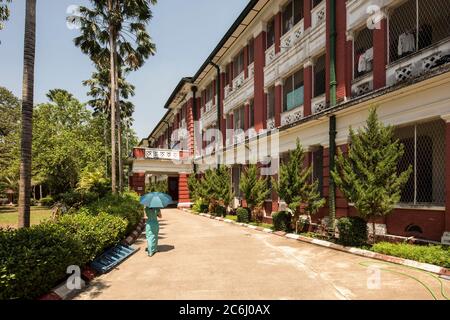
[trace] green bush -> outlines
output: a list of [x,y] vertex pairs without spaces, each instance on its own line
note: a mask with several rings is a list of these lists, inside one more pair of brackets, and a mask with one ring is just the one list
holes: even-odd
[[372,246],[371,250],[378,253],[389,255],[406,259],[414,260],[419,262],[431,264],[447,268],[450,268],[450,247],[446,246],[432,245],[425,246],[399,243],[394,243],[380,242]]
[[137,194],[129,193],[122,196],[109,196],[81,209],[77,213],[64,215],[55,222],[46,222],[32,227],[15,230],[8,230],[0,229],[0,299],[33,299],[46,293],[60,281],[66,277],[66,268],[71,265],[83,266],[91,261],[106,249],[115,245],[128,234],[141,218],[143,213]]
[[246,208],[238,208],[236,212],[237,218],[237,222],[244,223],[249,223],[250,221],[250,214],[248,209]]
[[55,196],[55,201],[60,202],[67,206],[67,207],[72,208],[70,207],[78,208],[84,205],[87,205],[99,199],[100,195],[99,194],[94,192],[77,191],[73,190],[75,191],[72,191]]
[[51,196],[47,196],[45,197],[40,199],[39,202],[42,206],[44,206],[48,207],[52,206],[55,202],[54,198]]
[[127,233],[132,231],[135,227],[140,221],[143,217],[143,208],[139,202],[139,196],[133,192],[129,192],[122,195],[109,195],[81,208],[79,212],[93,215],[97,215],[103,212],[111,215],[125,218],[128,222],[127,229]]
[[367,222],[363,219],[359,217],[345,217],[339,219],[337,223],[337,227],[339,232],[339,242],[346,246],[360,246],[366,244],[368,239],[368,233]]
[[277,212],[272,215],[273,220],[274,228],[277,231],[291,232],[292,231],[291,226],[291,215],[289,212],[285,211],[279,211],[281,212]]
[[57,222],[48,222],[29,228],[14,230],[0,230],[0,288],[0,299],[32,299],[48,292],[55,284],[66,276],[66,268],[71,265],[84,266],[107,248],[117,244],[125,234],[127,223],[125,219],[103,213],[95,217],[83,214],[69,215],[64,216]]
[[226,207],[222,206],[218,205],[220,206],[216,206],[214,213],[215,216],[220,217],[225,217],[227,213]]
[[207,213],[208,211],[208,204],[202,199],[200,198],[195,201],[193,206],[192,209],[194,212],[201,213]]

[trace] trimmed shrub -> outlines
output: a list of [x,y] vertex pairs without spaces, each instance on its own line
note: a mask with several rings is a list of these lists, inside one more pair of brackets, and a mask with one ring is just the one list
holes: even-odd
[[215,216],[220,217],[225,217],[227,213],[227,211],[225,207],[223,206],[216,206],[214,213]]
[[127,233],[132,231],[137,224],[139,223],[143,216],[143,208],[139,201],[139,196],[133,192],[129,192],[122,195],[113,195],[111,194],[92,203],[86,206],[82,207],[79,211],[81,213],[85,213],[93,215],[97,215],[103,212],[114,216],[118,216],[124,218],[128,221],[127,229]]
[[236,212],[237,218],[237,222],[244,223],[249,223],[250,221],[250,213],[248,209],[246,208],[240,208],[242,207],[238,208]]
[[199,213],[207,213],[208,211],[208,204],[202,199],[200,198],[196,200],[192,208],[193,211]]
[[36,298],[46,293],[60,281],[66,277],[66,268],[71,265],[84,266],[107,249],[117,244],[139,221],[144,213],[135,193],[129,193],[122,196],[109,196],[81,209],[75,214],[65,214],[55,222],[47,222],[28,228],[13,230],[0,229],[0,299],[31,299]]
[[450,268],[450,247],[447,246],[431,245],[426,246],[409,244],[397,243],[379,242],[381,243],[374,244],[371,250],[375,252],[379,253],[412,260],[424,263],[427,263],[447,268]]
[[103,213],[96,217],[83,214],[63,216],[59,222],[48,222],[29,228],[14,230],[0,230],[0,288],[0,299],[32,299],[46,293],[59,281],[66,277],[66,268],[71,265],[77,265],[81,267],[93,259],[105,249],[118,243],[125,234],[127,223],[125,219],[108,215]]
[[359,217],[344,217],[339,219],[337,223],[337,227],[339,232],[339,242],[346,246],[360,246],[366,244],[368,239],[368,233],[367,222],[363,219]]
[[277,231],[291,232],[291,215],[289,212],[285,211],[279,211],[281,212],[277,212],[272,215],[274,228]]
[[45,197],[40,199],[39,202],[42,206],[44,206],[48,207],[52,206],[55,202],[54,198],[51,196],[47,196]]

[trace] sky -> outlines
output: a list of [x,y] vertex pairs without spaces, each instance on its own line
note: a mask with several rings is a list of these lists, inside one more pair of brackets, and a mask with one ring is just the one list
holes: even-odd
[[[153,7],[153,18],[148,28],[149,32],[157,47],[157,54],[150,58],[141,69],[129,75],[127,80],[136,86],[136,95],[131,100],[135,105],[134,128],[140,138],[146,138],[165,113],[164,105],[181,78],[194,75],[247,4],[249,0],[159,0],[157,5]],[[66,24],[67,9],[71,5],[89,5],[89,0],[37,0],[37,34],[35,72],[35,104],[47,102],[46,94],[50,89],[59,88],[69,91],[83,102],[87,101],[86,90],[81,81],[89,79],[94,69],[88,57],[73,45],[73,38],[79,34],[78,30],[69,29]],[[11,7],[11,16],[4,29],[0,31],[0,85],[12,91],[16,96],[21,97],[23,64],[23,51],[25,0],[13,0]]]

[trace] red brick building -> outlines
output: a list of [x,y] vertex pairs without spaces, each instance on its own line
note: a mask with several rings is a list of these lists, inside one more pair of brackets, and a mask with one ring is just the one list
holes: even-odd
[[[255,0],[250,2],[195,75],[181,80],[165,106],[167,114],[135,151],[131,181],[133,189],[143,193],[146,179],[157,179],[162,173],[168,180],[170,192],[178,199],[180,207],[190,205],[186,176],[215,165],[215,160],[227,160],[232,172],[232,184],[239,204],[238,185],[242,168],[248,161],[253,145],[276,138],[278,142],[277,154],[270,154],[271,165],[276,164],[294,147],[297,137],[308,151],[308,161],[314,168],[313,178],[319,180],[323,196],[328,199],[329,206],[323,208],[316,218],[326,217],[332,207],[338,217],[357,214],[337,189],[335,199],[330,192],[330,153],[347,145],[350,126],[356,129],[364,125],[370,107],[376,104],[381,121],[396,127],[396,135],[406,147],[400,166],[413,165],[414,172],[403,193],[401,201],[391,215],[376,223],[388,234],[417,237],[439,241],[445,231],[450,231],[450,63],[450,2],[438,0],[425,1],[415,0]],[[280,202],[274,191],[265,206],[265,219],[270,221],[272,211],[278,210]],[[210,128],[220,129],[224,137],[218,138]],[[174,164],[173,160],[185,159]]]

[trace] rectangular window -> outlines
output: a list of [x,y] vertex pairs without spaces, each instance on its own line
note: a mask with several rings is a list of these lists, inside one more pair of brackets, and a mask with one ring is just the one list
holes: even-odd
[[374,56],[373,47],[373,31],[366,27],[357,33],[354,43],[354,77],[355,79],[369,73],[373,71],[373,60]]
[[325,94],[326,88],[326,68],[325,55],[322,55],[322,56],[318,58],[315,65],[314,66],[314,97],[318,97],[324,94]]
[[434,0],[408,0],[398,7],[394,9],[390,16],[389,23],[390,55],[389,53],[390,62],[394,62],[401,58],[407,56],[432,45],[444,39],[450,37],[450,26],[449,22],[450,12],[450,1]]
[[294,26],[295,25],[302,20],[304,16],[303,5],[303,0],[292,0],[284,7],[282,15],[283,19],[283,31],[282,29],[283,34],[284,34],[291,30]]
[[283,112],[288,111],[303,105],[304,103],[304,73],[303,69],[301,69],[295,73],[284,80],[283,92]]
[[214,93],[214,89],[213,82],[211,82],[207,87],[205,91],[205,104],[212,100],[213,99],[215,95]]
[[244,130],[244,116],[245,110],[243,106],[234,111],[234,117],[233,115],[234,121],[234,128],[235,130],[239,129]]
[[410,165],[414,170],[403,190],[401,197],[401,202],[405,204],[414,205],[426,205],[445,206],[445,123],[441,120],[434,121],[396,129],[396,136],[404,146],[404,154],[398,166],[399,172],[404,172]]
[[248,48],[248,64],[250,64],[254,62],[254,40],[253,38],[249,41]]
[[311,0],[312,2],[312,8],[314,8],[320,4],[323,0]]
[[272,18],[267,24],[266,43],[266,49],[270,48],[275,42],[275,20]]
[[267,119],[271,119],[274,118],[275,114],[275,87],[273,86],[268,89],[267,98]]
[[235,78],[241,74],[244,70],[244,52],[245,51],[241,50],[238,55],[234,58],[233,64],[234,72],[233,71],[234,78]]

